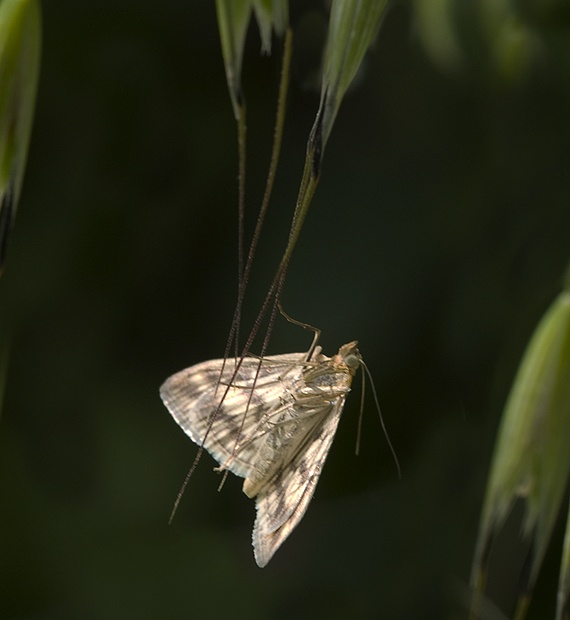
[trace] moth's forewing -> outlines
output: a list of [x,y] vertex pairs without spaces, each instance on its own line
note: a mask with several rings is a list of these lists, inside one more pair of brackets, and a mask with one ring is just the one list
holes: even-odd
[[[160,389],[161,398],[177,423],[196,444],[203,445],[219,464],[245,479],[257,457],[258,445],[250,439],[258,434],[260,423],[281,404],[280,397],[283,382],[290,382],[293,375],[301,373],[303,354],[288,354],[265,358],[258,373],[259,359],[250,357],[244,359],[235,377],[235,360],[213,360],[201,363],[179,372],[167,379]],[[258,377],[253,389],[256,373]]]

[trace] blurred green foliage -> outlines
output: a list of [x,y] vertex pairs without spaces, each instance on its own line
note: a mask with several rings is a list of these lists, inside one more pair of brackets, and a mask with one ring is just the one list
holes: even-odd
[[[41,41],[41,18],[38,0],[3,0],[0,4],[0,276],[3,269],[7,251],[8,240],[14,221],[18,205],[22,184],[33,118],[38,81]],[[0,366],[0,383],[3,379],[3,371]],[[0,341],[0,349],[5,345]]]
[[522,619],[531,597],[554,526],[561,511],[561,505],[568,482],[570,468],[570,293],[565,289],[553,302],[537,326],[525,351],[505,407],[494,451],[473,564],[472,581],[477,599],[483,590],[490,548],[495,537],[504,524],[516,500],[522,498],[526,501],[523,528],[525,538],[532,539],[532,551],[525,574],[521,578],[521,589],[515,617]]
[[[234,478],[218,493],[213,461],[205,456],[188,488],[172,526],[166,526],[170,509],[196,450],[162,407],[157,388],[169,374],[191,364],[222,354],[237,294],[236,231],[237,164],[234,119],[227,91],[214,3],[51,0],[43,6],[44,43],[36,117],[20,211],[0,289],[1,327],[12,332],[12,349],[0,435],[0,617],[135,619],[233,616],[237,618],[461,618],[467,616],[469,572],[489,460],[499,419],[521,356],[537,322],[559,290],[570,247],[570,88],[563,37],[568,35],[569,18],[560,3],[512,3],[540,53],[513,55],[517,79],[490,61],[491,49],[507,43],[471,19],[478,3],[452,3],[454,17],[449,28],[463,59],[452,72],[434,59],[414,5],[401,3],[388,8],[374,47],[342,105],[329,140],[321,180],[289,270],[282,303],[290,315],[321,328],[325,354],[354,338],[375,377],[384,416],[404,472],[399,482],[371,403],[367,403],[361,457],[353,457],[359,401],[357,388],[348,403],[314,499],[302,523],[265,570],[255,567],[249,539],[255,510]],[[244,309],[244,329],[250,327],[285,246],[308,134],[318,105],[318,93],[309,88],[316,69],[295,55],[281,167]],[[248,32],[242,75],[248,98],[247,232],[252,230],[268,164],[280,62],[277,44],[272,58],[261,57],[259,33],[254,25]],[[289,13],[299,50],[322,34],[327,15],[321,3],[292,2]],[[548,554],[528,618],[553,616],[559,559]],[[281,320],[272,338],[269,354],[306,349],[311,336]],[[520,526],[516,519],[504,526],[505,566],[497,553],[496,574],[509,575]],[[507,613],[513,601],[515,583],[500,582],[487,594]]]

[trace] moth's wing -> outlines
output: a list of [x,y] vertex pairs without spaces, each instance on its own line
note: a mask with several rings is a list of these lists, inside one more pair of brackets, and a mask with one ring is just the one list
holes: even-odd
[[342,395],[332,403],[328,405],[329,411],[317,419],[313,431],[308,435],[306,444],[288,464],[278,471],[273,479],[256,495],[256,506],[257,514],[253,532],[253,545],[256,562],[260,567],[264,567],[302,518],[312,497],[326,458],[335,435],[346,397]]
[[201,363],[179,372],[167,379],[160,389],[161,398],[177,423],[196,444],[203,445],[222,466],[229,460],[226,467],[239,477],[247,477],[257,453],[258,447],[254,442],[240,441],[244,438],[254,436],[259,426],[267,416],[281,406],[280,396],[283,391],[283,385],[292,380],[293,376],[301,372],[304,353],[264,357],[256,382],[259,359],[248,357],[244,359],[235,377],[235,359],[215,360]]

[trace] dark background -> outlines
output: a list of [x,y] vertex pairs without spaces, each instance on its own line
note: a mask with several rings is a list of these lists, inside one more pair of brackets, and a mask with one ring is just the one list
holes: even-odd
[[[231,476],[220,494],[212,459],[204,455],[171,527],[167,516],[197,450],[168,415],[157,394],[163,379],[184,367],[222,355],[237,294],[237,148],[213,2],[78,2],[54,0],[43,5],[44,42],[37,110],[21,204],[0,289],[3,334],[10,333],[10,361],[0,429],[0,617],[33,619],[276,618],[465,618],[471,560],[487,471],[500,414],[522,352],[536,324],[559,290],[570,253],[570,160],[568,16],[557,3],[514,2],[518,19],[527,27],[527,53],[493,54],[502,35],[487,27],[481,3],[450,3],[460,53],[455,71],[434,60],[423,45],[426,29],[406,2],[389,8],[376,42],[342,106],[325,154],[321,180],[288,274],[282,303],[291,316],[321,328],[323,351],[332,356],[341,344],[356,339],[375,380],[385,420],[403,469],[399,480],[368,391],[361,456],[354,456],[360,388],[357,380],[313,501],[302,523],[264,570],[255,566],[250,541],[255,505],[241,493],[241,481]],[[327,16],[320,3],[296,2],[290,11],[297,35],[281,165],[245,307],[243,331],[251,326],[285,246],[308,135],[319,102],[314,77]],[[279,70],[279,44],[271,58],[260,57],[257,26],[251,26],[244,61],[244,88],[248,104],[247,233],[252,231],[268,167]],[[495,549],[489,595],[508,613],[518,573],[518,525]],[[530,617],[552,617],[562,532],[557,530]],[[270,345],[269,354],[306,350],[312,336],[280,318]]]

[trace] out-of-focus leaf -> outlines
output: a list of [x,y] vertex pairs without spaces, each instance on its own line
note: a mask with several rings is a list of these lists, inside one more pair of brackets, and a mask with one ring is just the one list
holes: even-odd
[[319,113],[322,125],[322,150],[327,141],[339,108],[345,93],[361,64],[362,60],[376,33],[386,5],[386,0],[333,0],[330,17],[328,34],[324,60],[324,71],[321,92],[321,101]]
[[528,345],[510,393],[499,431],[481,519],[479,535],[473,565],[472,582],[476,591],[481,591],[490,543],[495,534],[504,522],[516,498],[526,498],[526,511],[524,523],[524,534],[534,536],[533,553],[527,591],[532,591],[556,519],[559,512],[570,468],[570,292],[564,290],[553,303],[538,325]]
[[459,43],[453,17],[453,0],[414,0],[414,4],[420,37],[427,52],[438,67],[446,73],[455,73],[463,63],[463,52]]
[[262,52],[270,55],[271,49],[271,39],[272,29],[274,29],[278,36],[282,36],[288,24],[288,0],[253,0],[253,7],[255,15],[260,31],[262,42]]
[[567,620],[570,616],[570,506],[569,508],[562,556],[557,601],[556,620]]
[[223,56],[227,81],[235,117],[238,120],[241,95],[241,73],[245,38],[252,8],[251,0],[216,0],[217,15]]
[[517,82],[531,69],[533,57],[539,47],[531,30],[511,2],[507,0],[482,0],[481,5],[484,32],[488,45],[489,57],[492,71],[500,78],[508,82]]
[[284,33],[288,23],[288,0],[216,0],[217,15],[223,56],[227,81],[236,120],[240,117],[239,108],[241,104],[241,74],[245,39],[252,9],[253,7],[260,31],[262,42],[262,52],[271,53],[271,37],[272,27],[279,36]]
[[474,3],[461,0],[413,0],[419,36],[429,56],[441,71],[448,73],[468,72],[483,75],[487,85],[519,83],[529,78],[540,65],[552,67],[551,60],[555,58],[560,77],[565,80],[570,66],[570,46],[566,45],[570,32],[570,25],[566,17],[567,3],[562,0],[528,3],[514,2],[510,0],[478,0]]
[[21,190],[33,118],[39,72],[41,39],[41,20],[38,0],[4,0],[0,5],[0,274],[5,261],[8,238],[13,225]]

